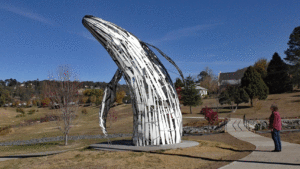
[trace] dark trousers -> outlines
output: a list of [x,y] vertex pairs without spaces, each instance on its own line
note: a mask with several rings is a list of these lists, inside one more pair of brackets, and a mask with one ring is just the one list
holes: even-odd
[[280,131],[279,131],[275,129],[273,129],[272,136],[272,138],[274,142],[275,146],[275,150],[277,150],[281,151],[281,144],[280,135]]

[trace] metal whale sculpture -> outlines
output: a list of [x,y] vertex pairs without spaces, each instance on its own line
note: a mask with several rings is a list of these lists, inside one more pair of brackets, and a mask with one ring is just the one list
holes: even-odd
[[108,112],[116,96],[116,86],[122,75],[130,89],[133,112],[133,135],[132,139],[135,146],[174,144],[180,143],[182,134],[182,117],[179,100],[173,83],[165,67],[154,53],[148,46],[155,48],[161,54],[171,63],[176,67],[183,80],[184,78],[182,72],[170,58],[157,48],[140,40],[132,34],[128,32],[124,29],[114,24],[99,18],[87,14],[82,20],[83,24],[90,32],[102,45],[107,51],[115,63],[117,64],[118,68],[114,76],[105,89],[102,103],[99,112],[99,124],[103,132],[107,137],[106,126],[106,120]]

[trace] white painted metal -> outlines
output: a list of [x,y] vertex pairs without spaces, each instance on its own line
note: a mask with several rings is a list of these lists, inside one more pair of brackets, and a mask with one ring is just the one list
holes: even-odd
[[[85,16],[83,19],[83,24],[106,49],[124,76],[126,82],[130,87],[132,99],[133,115],[133,141],[136,146],[173,144],[181,142],[182,130],[182,116],[176,91],[175,90],[173,84],[167,71],[153,52],[149,49],[147,45],[125,30],[109,22],[93,16]],[[103,132],[106,136],[106,117],[108,110],[103,107],[110,106],[107,102],[110,97],[115,97],[108,86],[105,90],[102,105],[99,112],[99,122]],[[114,86],[118,77],[114,77],[111,82]],[[110,95],[106,93],[110,91]]]

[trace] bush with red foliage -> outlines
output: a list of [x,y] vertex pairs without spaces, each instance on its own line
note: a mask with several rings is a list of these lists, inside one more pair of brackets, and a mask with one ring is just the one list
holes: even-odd
[[206,115],[206,113],[212,111],[212,109],[207,107],[207,105],[204,109],[203,107],[202,110],[201,109],[200,114],[202,114]]
[[204,114],[205,115],[205,119],[209,122],[209,124],[213,125],[215,122],[216,121],[218,121],[218,113],[213,111],[211,108],[206,107],[202,109],[200,113]]

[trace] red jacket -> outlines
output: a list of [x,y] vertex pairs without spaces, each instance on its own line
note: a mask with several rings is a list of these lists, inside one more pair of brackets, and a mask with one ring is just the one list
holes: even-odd
[[282,129],[281,120],[280,114],[278,112],[274,111],[271,115],[269,119],[269,125],[270,123],[269,128],[272,129],[280,130]]

